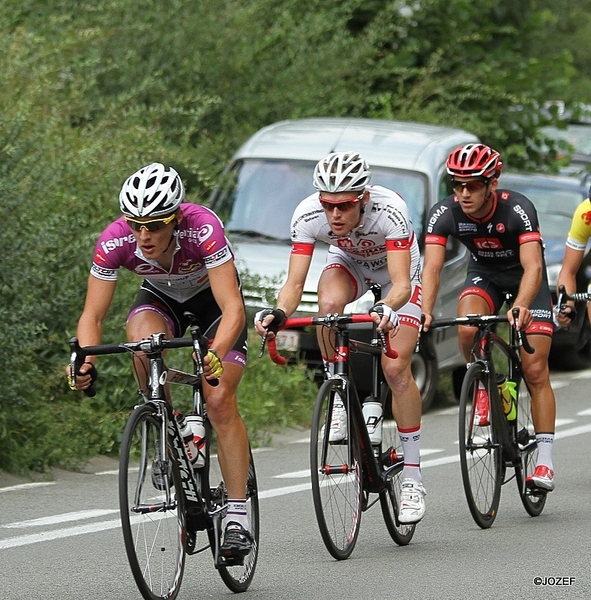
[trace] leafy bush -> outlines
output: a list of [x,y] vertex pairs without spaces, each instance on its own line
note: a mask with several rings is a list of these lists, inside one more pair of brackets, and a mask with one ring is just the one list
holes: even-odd
[[[106,0],[83,3],[64,0],[5,0],[0,16],[3,51],[0,57],[0,213],[2,224],[0,251],[0,334],[3,362],[0,372],[0,470],[42,470],[54,464],[74,465],[96,452],[116,452],[123,421],[134,399],[128,395],[133,383],[128,363],[122,357],[100,360],[100,394],[93,400],[80,399],[66,388],[64,374],[70,339],[82,308],[92,249],[101,230],[118,214],[117,195],[122,181],[140,166],[156,160],[175,166],[186,183],[188,200],[203,204],[237,145],[261,127],[277,120],[310,116],[351,116],[399,118],[462,126],[498,148],[513,166],[536,166],[542,162],[537,106],[544,100],[570,93],[569,100],[587,100],[586,53],[590,0],[536,0],[522,5],[511,0],[426,0],[418,3],[370,0],[344,0],[335,4],[311,0],[219,0],[215,2]],[[241,389],[241,405],[252,437],[275,427],[309,419],[306,404],[314,387],[302,366],[280,369],[256,358],[251,361]],[[102,335],[106,342],[121,339],[128,307],[135,296],[138,281],[123,273]]]

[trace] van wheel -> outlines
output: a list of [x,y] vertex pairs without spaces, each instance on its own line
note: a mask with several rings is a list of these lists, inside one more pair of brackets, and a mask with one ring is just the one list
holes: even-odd
[[422,397],[422,412],[425,413],[431,406],[436,395],[439,374],[438,371],[437,358],[429,358],[429,354],[419,343],[419,350],[413,354],[411,365],[412,374],[416,382]]

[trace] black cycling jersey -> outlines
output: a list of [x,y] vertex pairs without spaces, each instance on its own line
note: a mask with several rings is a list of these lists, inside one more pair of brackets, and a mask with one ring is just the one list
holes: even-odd
[[470,250],[472,261],[496,271],[506,271],[512,269],[522,270],[519,254],[519,246],[527,242],[534,241],[542,242],[537,214],[533,203],[520,193],[506,190],[497,190],[493,195],[493,206],[489,215],[482,219],[476,219],[464,213],[455,195],[451,195],[433,207],[429,214],[425,243],[445,245],[449,236],[457,239]]
[[[506,294],[517,295],[523,272],[519,254],[519,246],[527,242],[536,241],[543,245],[536,210],[532,202],[520,193],[506,190],[498,190],[494,193],[492,209],[484,219],[477,219],[464,213],[455,195],[449,196],[432,208],[429,214],[425,243],[446,245],[448,237],[456,238],[470,250],[471,258],[464,289],[459,298],[472,294],[480,295],[487,303],[491,314],[497,314],[504,302]],[[553,334],[553,321],[550,291],[548,285],[544,258],[542,251],[543,271],[542,282],[535,298],[529,308],[534,321],[526,332],[547,335]]]

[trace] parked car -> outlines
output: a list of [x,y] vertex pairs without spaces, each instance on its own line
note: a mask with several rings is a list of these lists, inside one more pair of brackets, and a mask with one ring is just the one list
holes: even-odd
[[[373,184],[379,184],[399,192],[408,204],[415,231],[422,244],[426,216],[429,208],[452,191],[445,170],[445,163],[450,150],[478,139],[470,133],[455,128],[397,121],[348,118],[312,118],[279,122],[261,129],[240,147],[210,200],[210,205],[224,219],[227,231],[235,247],[238,265],[245,276],[244,294],[249,312],[273,304],[276,292],[285,279],[290,251],[290,222],[293,211],[300,201],[315,190],[312,184],[313,169],[316,163],[330,152],[351,150],[359,152],[371,166]],[[436,392],[439,371],[465,364],[459,353],[455,328],[434,332],[434,353],[420,346],[414,356],[413,371],[422,394],[424,410],[430,405]],[[457,299],[465,277],[468,254],[464,247],[450,241],[435,317],[451,317],[456,315]],[[318,243],[297,314],[317,314],[317,283],[325,261],[326,248]],[[290,348],[301,352],[310,366],[320,368],[321,360],[314,332],[300,332],[289,336]],[[347,307],[348,311],[366,311],[373,303],[372,297],[367,295]],[[354,358],[361,368],[358,372],[370,373],[358,355]],[[356,381],[362,388],[369,391],[371,382]],[[369,326],[359,326],[365,336],[370,336]],[[270,282],[272,290],[270,298],[266,284]]]
[[588,171],[591,167],[591,122],[589,123],[571,123],[562,128],[551,126],[542,127],[541,130],[545,135],[563,145],[563,154],[569,157],[569,164],[561,169],[561,173],[574,175]]
[[[581,201],[588,197],[589,181],[586,176],[574,177],[533,174],[505,173],[500,177],[500,187],[520,192],[530,199],[535,205],[539,215],[540,227],[545,246],[545,254],[549,283],[554,303],[557,299],[557,281],[564,257],[566,240],[574,211]],[[565,369],[577,369],[591,366],[591,328],[585,304],[581,304],[577,307],[577,317],[568,329],[562,329],[556,332],[553,337],[550,359],[552,366]],[[587,256],[577,274],[577,290],[586,292],[591,279],[591,257]]]

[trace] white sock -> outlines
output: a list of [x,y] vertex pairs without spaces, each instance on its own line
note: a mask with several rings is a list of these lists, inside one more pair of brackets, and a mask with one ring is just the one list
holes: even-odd
[[226,517],[226,525],[230,522],[234,522],[238,523],[248,531],[249,531],[249,522],[246,507],[246,499],[228,499],[228,509]]
[[538,450],[538,454],[537,465],[543,465],[553,470],[553,459],[552,461],[553,451],[554,433],[536,433],[536,439]]
[[419,483],[423,482],[420,469],[420,441],[421,429],[420,425],[417,429],[405,430],[398,429],[399,437],[401,441],[404,458],[404,466],[401,475],[401,479],[411,478]]

